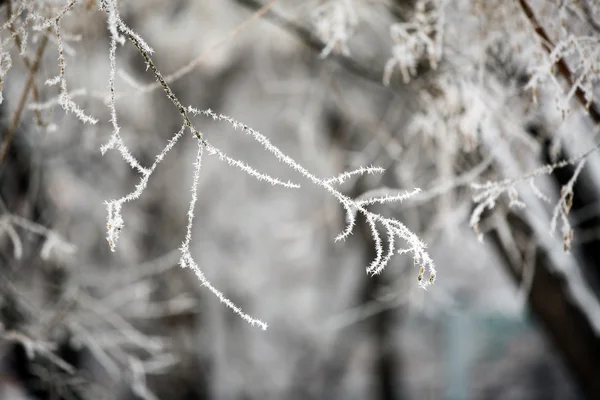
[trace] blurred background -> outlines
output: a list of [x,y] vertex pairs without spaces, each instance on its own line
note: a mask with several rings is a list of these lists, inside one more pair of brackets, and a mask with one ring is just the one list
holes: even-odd
[[[418,286],[418,269],[409,255],[396,255],[382,274],[370,277],[364,271],[376,254],[370,229],[362,218],[346,242],[333,241],[345,227],[344,210],[335,198],[282,163],[249,136],[227,124],[198,115],[192,121],[211,144],[260,171],[302,183],[302,189],[287,189],[260,182],[215,157],[205,157],[201,168],[191,253],[210,282],[247,313],[270,324],[265,332],[239,318],[178,263],[185,234],[197,145],[186,135],[156,168],[142,197],[123,206],[124,227],[115,253],[106,241],[106,202],[133,191],[141,176],[115,150],[99,152],[113,131],[109,106],[110,40],[106,11],[112,1],[81,0],[77,2],[1,0],[2,23],[0,64],[2,82],[0,176],[0,399],[599,399],[600,395],[600,202],[600,160],[595,149],[600,117],[595,101],[600,63],[600,6],[595,0],[486,2],[473,0],[119,0],[120,18],[154,49],[153,60],[182,104],[226,114],[258,131],[315,175],[326,178],[363,166],[382,166],[387,172],[351,177],[339,190],[354,198],[374,190],[423,190],[407,201],[371,207],[380,214],[400,220],[424,240],[438,270],[436,282],[425,291]],[[128,41],[116,49],[116,108],[122,139],[141,164],[148,167],[181,126],[181,116],[153,77],[136,47]],[[43,84],[60,72],[57,34],[42,22],[66,9],[60,24],[70,98],[99,123],[85,124],[59,105],[60,88]],[[473,184],[506,180],[505,188],[479,216]],[[570,160],[554,170],[533,170],[560,160]],[[555,233],[551,232],[554,211],[559,216]]]

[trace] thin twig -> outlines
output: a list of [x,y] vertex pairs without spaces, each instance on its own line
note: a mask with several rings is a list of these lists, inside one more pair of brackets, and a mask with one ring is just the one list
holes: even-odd
[[600,142],[593,147],[582,153],[576,156],[537,168],[519,177],[511,179],[506,179],[494,182],[489,181],[483,185],[471,185],[477,190],[484,190],[498,187],[507,188],[516,184],[517,183],[531,179],[541,175],[552,174],[554,170],[559,169],[576,164],[586,159],[595,152],[600,149]]
[[141,55],[142,55],[147,65],[151,70],[171,101],[176,107],[183,119],[185,125],[193,132],[196,137],[202,143],[203,147],[208,145],[204,139],[201,132],[198,131],[192,123],[185,108],[174,94],[170,87],[152,60],[150,56],[138,38],[128,30],[122,30],[136,47]]
[[[164,81],[168,83],[172,83],[187,75],[200,65],[206,58],[218,48],[237,36],[253,23],[264,15],[278,0],[271,0],[254,12],[253,15],[246,19],[238,25],[226,35],[180,69],[171,74],[169,74],[164,77]],[[147,93],[159,88],[163,85],[159,82],[157,82],[138,88],[143,93]]]
[[[14,38],[17,48],[21,49],[22,45],[22,41],[20,36],[13,26],[12,22],[8,27]],[[33,99],[35,103],[39,103],[40,99],[39,92],[37,85],[34,80],[32,87],[32,93]],[[39,126],[44,126],[47,125],[43,122],[40,110],[35,109],[34,111],[36,122]],[[12,7],[11,0],[7,0],[7,20],[10,21],[12,16]],[[30,60],[26,53],[21,56],[27,69],[30,70],[32,65]]]
[[0,165],[1,165],[5,157],[16,129],[19,124],[22,112],[25,106],[30,89],[33,88],[35,76],[39,67],[41,59],[45,50],[48,41],[48,37],[46,34],[42,39],[34,60],[29,69],[29,75],[17,107],[13,115],[10,125],[5,133],[4,138],[0,152]]

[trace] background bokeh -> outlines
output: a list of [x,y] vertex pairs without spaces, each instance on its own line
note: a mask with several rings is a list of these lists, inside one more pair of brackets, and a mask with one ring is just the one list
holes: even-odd
[[[401,220],[426,242],[438,271],[436,283],[425,291],[418,286],[418,269],[410,256],[396,255],[383,273],[370,278],[364,271],[375,255],[371,234],[362,220],[348,241],[333,242],[345,225],[344,208],[322,188],[310,184],[239,130],[205,117],[194,117],[195,125],[215,147],[265,173],[303,183],[301,189],[286,189],[258,181],[215,157],[203,159],[191,253],[211,283],[248,313],[269,323],[267,332],[246,324],[199,283],[192,271],[179,268],[179,248],[184,240],[196,147],[194,138],[185,136],[157,168],[141,198],[124,206],[125,226],[116,252],[111,252],[106,239],[106,201],[128,194],[140,179],[115,150],[100,154],[112,131],[108,99],[109,43],[106,15],[94,1],[81,1],[62,19],[69,90],[77,104],[100,121],[94,125],[84,124],[57,104],[58,89],[43,84],[58,73],[56,41],[51,34],[36,77],[43,127],[34,121],[36,102],[29,99],[0,170],[0,304],[3,399],[137,399],[591,399],[600,394],[598,274],[598,156],[592,153],[576,183],[571,219],[576,235],[569,253],[564,251],[562,233],[550,234],[551,217],[562,187],[573,176],[573,165],[535,177],[534,189],[526,179],[514,185],[526,208],[511,208],[504,194],[482,217],[483,242],[469,223],[474,208],[472,183],[517,178],[553,160],[572,157],[595,146],[598,125],[573,98],[570,112],[563,120],[560,94],[550,83],[537,88],[537,106],[527,85],[546,53],[518,2],[353,0],[256,2],[243,0],[119,1],[120,17],[154,49],[153,60],[166,76],[202,55],[193,70],[170,85],[182,104],[224,113],[257,130],[318,177],[329,177],[362,165],[382,166],[387,172],[350,179],[340,190],[354,198],[372,189],[409,190],[420,186],[424,193],[402,203],[374,207],[378,212]],[[117,48],[116,106],[123,140],[142,164],[147,166],[181,127],[181,117],[162,90],[139,90],[155,80],[135,47],[129,42]],[[389,58],[406,50],[389,32],[393,24],[414,21],[421,14],[434,19],[433,39],[441,35],[439,60],[419,53],[407,80],[398,65],[383,85]],[[533,0],[529,3],[557,44],[567,32],[598,39],[600,14],[585,1],[570,4]],[[8,131],[29,73],[7,30],[2,32],[3,45],[12,56],[12,67],[3,78],[2,132]],[[43,35],[31,21],[25,54],[33,57]],[[334,32],[348,35],[325,54]],[[48,0],[39,2],[60,10],[65,4]],[[579,73],[577,55],[570,55],[574,74]],[[1,5],[16,12],[19,1]],[[536,190],[550,197],[550,204],[541,200]],[[14,251],[17,234],[22,254]],[[593,66],[600,57],[590,54]]]

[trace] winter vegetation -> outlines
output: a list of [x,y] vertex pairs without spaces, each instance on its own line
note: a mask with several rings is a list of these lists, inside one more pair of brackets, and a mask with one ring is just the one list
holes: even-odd
[[[548,398],[598,398],[600,362],[600,175],[599,141],[600,3],[594,0],[563,1],[525,0],[490,2],[471,0],[196,0],[167,2],[156,0],[0,0],[0,78],[2,125],[0,137],[0,352],[2,360],[0,398],[291,398]],[[472,343],[484,343],[483,326],[492,314],[527,326],[526,333],[511,335],[517,349],[525,343],[524,362],[510,353],[490,367],[475,351]],[[430,337],[437,330],[449,340],[441,344]],[[557,387],[542,387],[536,379],[551,379]],[[545,364],[542,378],[530,371]]]

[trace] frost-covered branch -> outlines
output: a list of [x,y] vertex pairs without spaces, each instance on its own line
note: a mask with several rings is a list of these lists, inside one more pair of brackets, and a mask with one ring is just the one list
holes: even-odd
[[[393,254],[397,252],[395,238],[397,237],[407,242],[409,247],[402,250],[402,253],[411,253],[416,264],[423,266],[429,273],[428,281],[420,280],[420,286],[424,288],[435,281],[436,272],[434,264],[426,250],[426,245],[400,221],[386,217],[368,210],[366,206],[377,203],[381,204],[389,202],[402,201],[418,194],[420,190],[416,189],[411,192],[390,195],[386,194],[381,196],[353,199],[343,194],[333,187],[333,182],[339,182],[335,179],[322,179],[316,176],[272,144],[264,135],[226,115],[218,114],[211,110],[198,110],[190,106],[188,110],[191,114],[207,116],[215,120],[224,121],[232,125],[234,129],[241,129],[248,135],[252,137],[280,161],[303,176],[314,184],[321,187],[338,200],[346,211],[346,228],[334,239],[337,241],[346,239],[353,232],[356,221],[355,215],[357,211],[365,217],[372,229],[372,235],[375,242],[377,257],[367,269],[368,274],[380,274],[389,262]],[[385,257],[381,257],[383,250],[378,231],[374,227],[377,222],[385,228],[388,239],[388,252]],[[359,173],[380,172],[372,167],[368,167],[349,172],[349,176]]]
[[418,0],[415,6],[415,14],[409,22],[405,22],[393,24],[390,29],[390,35],[395,44],[392,49],[392,56],[386,64],[383,79],[384,85],[389,85],[394,69],[398,66],[402,74],[403,80],[407,84],[416,73],[417,65],[421,59],[427,59],[432,68],[436,69],[442,55],[442,47],[444,27],[444,1]]
[[[192,269],[200,281],[222,302],[249,323],[267,329],[267,324],[245,313],[210,283],[192,257],[190,249],[191,235],[203,151],[217,155],[223,160],[258,179],[291,188],[299,187],[296,183],[282,181],[257,171],[242,161],[231,158],[208,142],[202,133],[196,129],[187,114],[203,114],[216,120],[224,120],[232,124],[234,128],[241,128],[281,161],[314,183],[324,188],[339,201],[347,212],[347,227],[335,240],[343,240],[351,234],[355,225],[355,215],[356,210],[364,215],[372,226],[377,222],[386,229],[388,240],[388,251],[385,257],[378,257],[366,270],[371,274],[377,274],[382,271],[396,252],[395,236],[404,239],[410,246],[402,252],[412,253],[416,263],[420,264],[429,271],[430,276],[427,282],[423,281],[421,272],[419,282],[423,288],[434,282],[436,273],[433,262],[426,251],[426,246],[418,237],[399,221],[381,216],[366,209],[369,204],[403,200],[411,196],[406,194],[361,200],[353,200],[332,187],[332,183],[340,183],[352,175],[367,173],[382,172],[374,167],[363,168],[329,180],[324,180],[315,176],[272,144],[265,136],[225,115],[215,113],[211,110],[199,111],[191,107],[185,109],[173,92],[152,60],[150,47],[135,33],[123,23],[118,14],[114,0],[106,0],[102,4],[108,15],[109,30],[111,34],[110,56],[111,70],[109,81],[111,92],[110,106],[113,131],[110,141],[101,148],[103,154],[110,149],[116,148],[128,164],[143,176],[134,191],[118,199],[107,202],[108,218],[107,223],[108,239],[111,250],[115,251],[120,232],[125,224],[120,211],[124,203],[137,199],[145,189],[151,175],[167,153],[188,128],[198,141],[198,154],[196,158],[186,237],[181,249],[182,255],[179,265]],[[116,43],[121,41],[118,31],[122,32],[136,47],[171,101],[179,112],[183,120],[183,125],[179,132],[171,139],[150,168],[143,167],[133,156],[120,137],[116,114],[114,80],[116,66],[115,53]],[[378,231],[374,228],[373,233],[379,255],[383,251]]]
[[554,209],[553,216],[551,222],[550,232],[554,233],[556,229],[557,220],[560,213],[562,224],[562,230],[564,247],[564,251],[569,251],[573,237],[573,230],[568,219],[568,215],[572,207],[574,194],[573,191],[573,187],[585,164],[586,159],[581,159],[571,178],[561,189],[561,195],[559,200]]
[[97,123],[97,119],[86,114],[72,99],[69,95],[66,78],[66,69],[67,65],[64,46],[61,34],[60,22],[65,15],[73,9],[78,0],[72,0],[62,9],[54,19],[44,21],[38,29],[53,29],[57,42],[59,57],[59,63],[60,71],[58,75],[53,78],[46,80],[46,85],[53,86],[59,83],[60,91],[59,103],[66,112],[75,114],[82,122],[93,124]]
[[[525,181],[529,181],[533,192],[537,197],[546,202],[551,200],[537,188],[534,182],[534,178],[541,175],[550,175],[554,170],[568,166],[578,164],[575,172],[568,184],[564,186],[561,192],[561,198],[555,209],[553,218],[551,224],[551,233],[556,229],[556,221],[560,210],[563,210],[563,226],[568,231],[571,229],[566,217],[570,208],[567,200],[573,196],[573,186],[587,158],[597,150],[600,149],[600,143],[594,147],[583,153],[575,157],[543,166],[521,176],[517,178],[493,182],[489,181],[483,184],[472,183],[471,187],[478,192],[472,199],[477,204],[471,215],[470,224],[479,236],[481,241],[482,235],[480,231],[479,224],[482,215],[486,208],[490,210],[494,208],[499,197],[504,194],[507,194],[512,205],[523,207],[525,204],[518,200],[518,194],[515,186],[519,183]],[[568,237],[572,238],[572,231],[564,237]],[[569,247],[565,242],[565,251]]]
[[[578,37],[571,34],[566,39],[555,45],[536,16],[534,11],[527,0],[519,0],[519,4],[535,32],[539,37],[542,46],[548,53],[549,65],[542,65],[534,68],[528,86],[533,92],[534,101],[536,101],[536,91],[538,84],[548,78],[553,81],[558,90],[562,93],[562,86],[554,79],[552,66],[556,65],[560,73],[570,86],[566,96],[560,99],[559,108],[563,114],[563,118],[569,113],[568,101],[574,96],[587,111],[596,124],[600,124],[600,109],[594,98],[593,83],[598,81],[598,70],[600,66],[600,40],[596,37]],[[577,66],[578,76],[574,76],[566,61],[566,57],[576,53],[576,58],[580,65]]]

